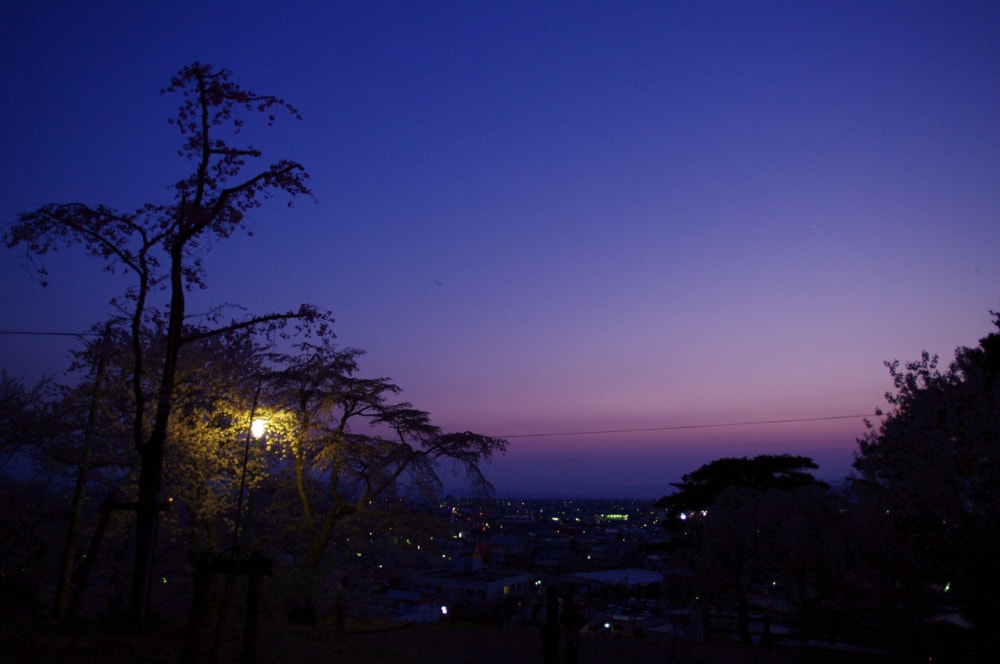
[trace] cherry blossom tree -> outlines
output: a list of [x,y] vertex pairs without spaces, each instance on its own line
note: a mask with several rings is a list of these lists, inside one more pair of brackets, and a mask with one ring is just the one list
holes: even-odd
[[[183,140],[179,153],[193,165],[188,175],[173,185],[173,200],[167,203],[150,203],[128,213],[107,206],[78,203],[53,203],[23,214],[3,235],[7,248],[22,247],[27,264],[45,284],[46,270],[39,258],[63,247],[79,249],[103,262],[106,271],[131,277],[131,286],[113,302],[131,323],[132,391],[131,437],[139,458],[136,534],[130,612],[139,625],[143,625],[151,584],[156,524],[163,485],[163,467],[179,360],[183,347],[197,337],[245,327],[275,332],[293,321],[327,321],[328,316],[311,307],[263,316],[241,316],[190,337],[186,336],[186,295],[192,288],[206,288],[206,274],[201,255],[215,243],[247,228],[246,216],[270,196],[283,193],[291,200],[310,194],[303,165],[284,159],[251,170],[260,150],[237,142],[248,118],[263,116],[269,126],[280,112],[299,119],[297,110],[279,97],[258,94],[233,82],[230,72],[196,62],[176,73],[163,93],[179,95],[183,101],[171,122],[179,131]],[[157,353],[152,354],[144,343],[143,326],[163,325]],[[156,381],[147,381],[147,362],[155,362]],[[160,291],[165,292],[166,304],[155,304]]]

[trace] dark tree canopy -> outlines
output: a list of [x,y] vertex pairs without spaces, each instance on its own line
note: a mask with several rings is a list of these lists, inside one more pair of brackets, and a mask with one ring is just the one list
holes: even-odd
[[[972,348],[959,348],[947,370],[939,370],[937,357],[924,352],[920,360],[907,363],[886,362],[896,390],[885,395],[891,409],[859,440],[854,462],[854,487],[866,506],[882,520],[891,545],[899,548],[910,562],[900,583],[950,588],[949,596],[941,602],[958,602],[972,621],[996,632],[1000,610],[1000,510],[1000,332],[992,332]],[[995,314],[994,323],[1000,331],[1000,314]]]
[[819,519],[825,512],[828,485],[810,474],[817,466],[810,457],[786,455],[759,455],[752,458],[721,458],[704,465],[673,483],[676,491],[658,501],[658,506],[667,508],[671,517],[663,524],[671,533],[672,545],[691,572],[694,593],[708,606],[724,607],[737,613],[737,630],[742,640],[750,642],[750,598],[760,595],[760,587],[772,590],[780,583],[784,596],[797,598],[798,606],[804,606],[809,599],[801,589],[810,583],[818,584],[821,580],[811,570],[829,567],[817,551],[815,532],[805,530],[801,525],[808,519]]
[[819,468],[810,457],[785,455],[759,455],[752,458],[720,458],[702,466],[693,472],[683,475],[680,482],[670,484],[678,490],[670,495],[660,499],[657,505],[681,512],[685,512],[710,509],[720,495],[733,487],[763,492],[773,489],[787,491],[810,485],[826,487],[825,483],[817,479],[809,472]]

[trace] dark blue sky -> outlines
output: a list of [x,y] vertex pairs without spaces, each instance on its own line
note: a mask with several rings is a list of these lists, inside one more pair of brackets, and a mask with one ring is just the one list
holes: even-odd
[[[158,93],[181,66],[196,60],[231,69],[241,85],[290,100],[305,119],[247,135],[271,159],[292,158],[308,167],[318,204],[272,202],[249,219],[255,237],[230,240],[206,255],[210,288],[195,298],[192,311],[231,301],[263,313],[309,302],[334,311],[342,342],[368,350],[363,370],[392,377],[445,428],[503,435],[666,427],[871,413],[890,384],[882,360],[916,358],[924,348],[946,357],[990,331],[989,309],[1000,309],[1000,6],[994,3],[764,2],[191,3],[39,2],[6,3],[0,11],[0,69],[5,101],[0,110],[0,212],[6,220],[48,202],[104,203],[127,210],[171,195],[167,189],[189,166],[175,156],[180,139],[166,122],[180,101]],[[502,493],[539,486],[617,491],[630,486],[660,487],[715,456],[787,451],[815,455],[828,478],[845,474],[861,420],[602,435],[513,438],[509,455],[489,469]],[[0,329],[78,330],[104,317],[117,286],[91,261],[65,250],[48,263],[54,268],[49,289],[34,286],[11,251],[0,262]],[[4,337],[0,363],[19,375],[61,369],[66,342]]]

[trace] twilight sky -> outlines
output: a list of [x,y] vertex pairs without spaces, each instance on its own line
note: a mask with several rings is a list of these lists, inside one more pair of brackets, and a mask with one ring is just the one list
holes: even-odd
[[[248,218],[255,237],[230,239],[206,255],[209,289],[194,297],[191,312],[229,301],[261,313],[309,302],[334,312],[342,345],[364,348],[363,373],[390,376],[442,427],[510,437],[510,452],[486,470],[501,494],[664,495],[681,474],[717,457],[789,452],[814,456],[828,480],[847,474],[861,418],[717,428],[707,425],[871,414],[891,385],[882,360],[916,358],[923,348],[946,357],[990,332],[990,314],[1000,303],[1000,3],[787,2],[53,2],[6,2],[0,12],[0,224],[48,202],[102,203],[125,210],[170,198],[167,186],[187,172],[176,131],[166,123],[180,101],[158,93],[178,69],[195,60],[230,69],[242,86],[283,97],[301,110],[303,122],[281,117],[273,130],[245,134],[271,160],[290,158],[306,165],[318,203],[272,201]],[[17,252],[4,249],[0,264],[0,330],[79,331],[110,314],[109,297],[121,288],[95,261],[66,249],[48,260],[52,284],[44,290],[25,273]],[[0,366],[29,379],[63,370],[68,339],[0,336]],[[619,433],[524,436],[597,430]]]

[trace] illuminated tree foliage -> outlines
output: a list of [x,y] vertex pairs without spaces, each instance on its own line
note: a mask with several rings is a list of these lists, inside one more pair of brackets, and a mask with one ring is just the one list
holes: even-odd
[[249,488],[256,488],[264,474],[263,461],[259,454],[245,454],[256,384],[259,380],[261,343],[245,330],[236,330],[228,334],[206,335],[186,347],[179,366],[174,399],[174,412],[168,434],[170,444],[165,466],[165,480],[175,507],[168,517],[186,532],[188,550],[218,552],[234,543],[227,537],[232,533],[245,457],[248,463]]

